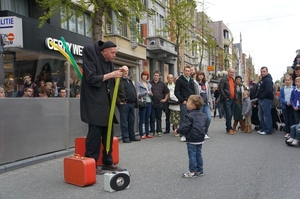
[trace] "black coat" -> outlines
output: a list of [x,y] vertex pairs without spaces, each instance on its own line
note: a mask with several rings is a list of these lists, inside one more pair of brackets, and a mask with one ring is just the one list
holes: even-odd
[[[86,45],[83,50],[83,74],[81,88],[80,102],[80,106],[81,120],[86,123],[98,126],[108,126],[108,122],[110,109],[111,105],[110,105],[114,89],[115,81],[113,78],[107,80],[103,82],[104,74],[111,73],[114,69],[114,64],[105,60],[105,59],[100,51],[100,45],[101,41],[92,44]],[[118,121],[114,116],[114,122]]]
[[195,86],[194,81],[191,77],[189,81],[185,80],[187,79],[182,75],[176,80],[175,87],[175,91],[174,93],[178,100],[182,103],[188,99],[190,95],[192,95],[196,94],[195,91]]
[[202,113],[198,110],[194,109],[187,112],[186,116],[185,114],[185,119],[182,125],[177,129],[177,133],[185,135],[187,143],[188,142],[203,142],[204,140],[205,135],[205,131],[207,127],[207,118],[206,114]]

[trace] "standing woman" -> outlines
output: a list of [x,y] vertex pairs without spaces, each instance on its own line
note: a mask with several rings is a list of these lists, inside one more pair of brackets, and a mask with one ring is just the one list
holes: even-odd
[[242,78],[241,76],[236,76],[235,81],[235,86],[236,96],[234,112],[234,117],[233,132],[236,133],[237,131],[237,129],[236,128],[238,123],[240,123],[242,132],[246,131],[245,130],[245,124],[243,120],[242,110],[242,106],[243,96],[242,97],[243,91]]
[[211,90],[209,85],[206,79],[205,74],[203,71],[198,71],[196,74],[196,80],[198,84],[199,93],[202,98],[203,98],[204,104],[199,111],[207,115],[207,123],[205,133],[205,139],[209,139],[208,133],[208,129],[210,125],[211,119],[211,112],[213,107],[211,106],[213,105],[212,102]]
[[[136,87],[139,102],[140,101],[146,101],[146,107],[139,107],[139,132],[141,139],[152,138],[154,137],[149,134],[149,122],[151,114],[152,105],[152,101],[151,96],[153,95],[151,91],[151,89],[152,85],[147,81],[149,78],[149,72],[145,71],[144,70],[141,74],[141,81],[139,82],[138,83]],[[145,131],[146,135],[144,135],[143,126],[144,123],[145,125]]]

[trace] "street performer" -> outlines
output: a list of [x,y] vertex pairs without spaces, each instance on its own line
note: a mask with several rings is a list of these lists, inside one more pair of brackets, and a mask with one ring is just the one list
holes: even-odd
[[[111,153],[112,149],[113,131],[112,129],[110,141],[111,140],[109,152],[106,152],[106,145],[109,116],[114,89],[115,82],[115,78],[119,78],[123,75],[121,67],[119,70],[114,70],[114,64],[111,62],[115,59],[117,51],[117,47],[113,42],[109,41],[104,42],[100,41],[86,45],[83,50],[83,73],[81,89],[80,105],[81,121],[88,123],[88,133],[86,139],[86,147],[85,156],[92,158],[97,162],[100,152],[100,142],[102,142],[103,148],[102,169],[97,169],[96,174],[103,174],[103,170],[119,170],[121,169],[113,164]],[[119,123],[114,115],[114,123]]]

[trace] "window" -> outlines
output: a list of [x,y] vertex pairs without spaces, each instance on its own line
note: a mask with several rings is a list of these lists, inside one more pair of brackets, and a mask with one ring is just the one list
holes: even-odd
[[139,38],[138,39],[138,35],[141,35],[141,31],[139,19],[135,17],[132,17],[131,20],[131,25],[130,29],[131,37],[131,41],[133,41],[138,42]]
[[62,21],[63,19],[67,17],[67,11],[64,9],[62,9],[60,13],[61,17],[61,28],[64,29],[83,35],[90,37],[92,37],[91,26],[92,28],[92,21],[90,15],[86,13],[85,14],[80,16],[76,16],[76,14],[74,10],[71,11],[71,18],[66,21]]
[[1,0],[1,10],[7,10],[26,16],[28,16],[28,5],[27,1],[21,0]]

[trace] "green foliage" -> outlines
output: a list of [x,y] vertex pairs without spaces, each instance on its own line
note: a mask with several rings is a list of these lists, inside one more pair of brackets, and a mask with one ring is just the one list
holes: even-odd
[[103,19],[104,16],[109,23],[113,23],[113,21],[110,17],[109,12],[112,11],[116,14],[117,21],[124,23],[130,26],[130,19],[134,17],[141,19],[144,13],[148,11],[146,9],[141,0],[79,0],[75,1],[69,0],[36,0],[40,7],[45,10],[44,15],[39,18],[40,22],[39,27],[42,27],[48,19],[58,14],[63,10],[64,14],[61,20],[61,24],[62,23],[70,19],[74,14],[74,10],[77,17],[89,12],[91,15],[93,23],[93,39],[97,40],[102,38],[102,32],[104,24]]

